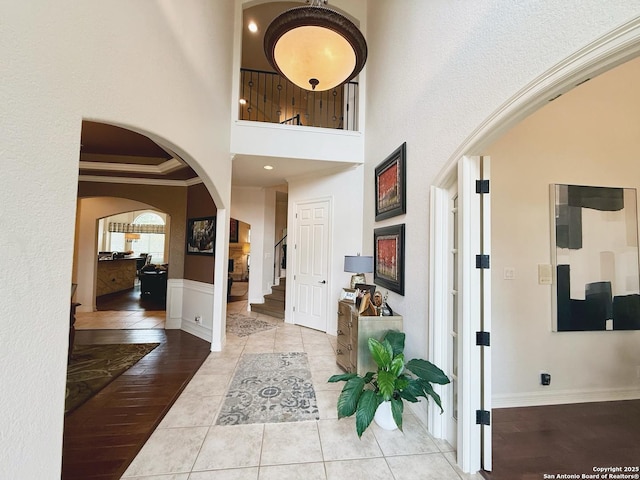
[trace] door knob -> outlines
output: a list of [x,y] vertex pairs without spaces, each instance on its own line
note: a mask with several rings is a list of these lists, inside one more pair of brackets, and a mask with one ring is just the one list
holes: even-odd
[[323,281],[320,281],[317,283],[326,284],[326,280],[321,280]]

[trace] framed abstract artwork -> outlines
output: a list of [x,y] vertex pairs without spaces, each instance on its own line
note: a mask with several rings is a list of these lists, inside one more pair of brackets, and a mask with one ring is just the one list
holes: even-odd
[[379,228],[374,230],[374,284],[387,288],[394,292],[404,295],[405,233],[405,224]]
[[637,197],[635,189],[553,184],[550,189],[552,213],[552,261],[556,276],[553,304],[553,331],[585,331],[640,330],[640,276],[638,246]]
[[375,168],[375,221],[378,221],[406,213],[406,142],[399,147],[380,164]]
[[187,239],[186,253],[192,255],[214,255],[216,232],[216,216],[204,217],[188,219],[186,235]]
[[239,221],[236,219],[231,218],[230,221],[229,239],[229,243],[238,243],[239,233]]

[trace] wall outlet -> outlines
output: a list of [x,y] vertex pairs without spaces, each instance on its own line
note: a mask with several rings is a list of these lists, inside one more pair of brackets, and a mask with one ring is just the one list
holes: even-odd
[[196,315],[195,318],[195,323],[198,324],[202,324],[202,319],[200,315]]
[[540,379],[541,385],[546,386],[550,385],[551,380],[551,376],[549,373],[545,372],[540,372]]

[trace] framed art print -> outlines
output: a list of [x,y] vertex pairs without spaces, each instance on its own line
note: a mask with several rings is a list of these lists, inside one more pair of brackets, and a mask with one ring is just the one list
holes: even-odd
[[231,218],[230,220],[229,239],[229,243],[238,243],[239,233],[239,221],[236,219]]
[[405,224],[379,228],[374,230],[374,284],[385,287],[394,292],[404,295],[404,268],[405,260],[404,256],[405,230]]
[[555,291],[553,295],[553,331],[585,331],[640,330],[640,286],[636,189],[630,188],[618,188],[556,184],[552,184],[550,188],[552,216],[552,262],[555,269]]
[[380,164],[375,168],[375,221],[378,221],[406,213],[406,142],[399,147]]
[[186,234],[187,240],[186,253],[192,255],[208,255],[213,256],[214,254],[216,231],[216,216],[204,217],[188,219],[187,230]]

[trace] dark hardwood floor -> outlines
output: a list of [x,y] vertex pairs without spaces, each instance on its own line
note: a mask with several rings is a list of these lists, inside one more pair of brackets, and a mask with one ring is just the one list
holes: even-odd
[[166,298],[163,296],[141,295],[139,284],[128,290],[113,293],[96,297],[96,309],[99,311],[106,311],[110,310],[117,311],[134,311],[155,310],[153,311],[165,310],[166,306]]
[[181,330],[86,330],[76,332],[75,344],[137,343],[160,342],[159,346],[79,408],[65,418],[63,446],[63,480],[114,480],[119,479],[181,392],[210,353],[210,344]]
[[493,431],[493,472],[483,472],[484,477],[491,480],[541,480],[545,474],[576,474],[583,478],[582,474],[594,474],[593,467],[631,467],[640,465],[640,400],[624,401],[571,404],[520,408],[494,409],[492,417]]

